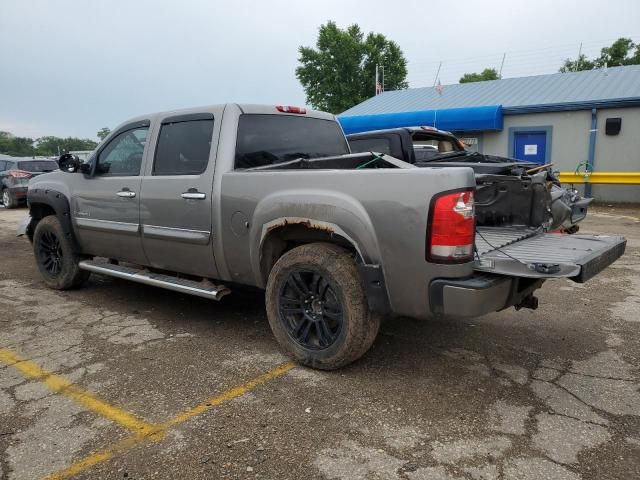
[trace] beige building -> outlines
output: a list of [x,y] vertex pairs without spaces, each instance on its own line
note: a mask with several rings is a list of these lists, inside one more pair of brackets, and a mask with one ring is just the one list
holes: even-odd
[[[404,126],[430,125],[453,132],[463,139],[469,148],[484,153],[554,164],[554,168],[562,172],[640,172],[640,65],[599,70],[565,73],[443,86],[440,92],[432,88],[423,88],[386,92],[370,99],[341,114],[339,118],[346,133]],[[621,202],[640,202],[640,185],[594,185],[586,186],[587,193],[602,201]]]

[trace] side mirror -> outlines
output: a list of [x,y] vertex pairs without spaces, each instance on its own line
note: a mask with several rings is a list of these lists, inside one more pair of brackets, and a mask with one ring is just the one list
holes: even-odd
[[78,157],[68,153],[62,155],[58,160],[58,165],[61,171],[68,173],[75,173],[80,169],[81,163]]

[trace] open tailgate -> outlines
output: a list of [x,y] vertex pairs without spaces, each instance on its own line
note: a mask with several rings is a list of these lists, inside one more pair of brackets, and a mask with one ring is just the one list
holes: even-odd
[[623,255],[626,245],[626,238],[619,236],[584,235],[571,235],[543,233],[529,227],[477,227],[475,241],[477,256],[474,265],[474,270],[517,277],[540,278],[568,278],[579,283],[585,282],[597,274]]

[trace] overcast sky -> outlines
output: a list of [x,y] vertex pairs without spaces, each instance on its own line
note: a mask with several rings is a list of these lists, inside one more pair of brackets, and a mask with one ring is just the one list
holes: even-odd
[[565,56],[576,57],[580,42],[584,42],[583,51],[591,56],[622,35],[640,42],[640,1],[497,0],[471,1],[409,1],[395,2],[371,0],[273,1],[154,0],[66,1],[0,0],[0,129],[33,138],[44,135],[93,137],[103,125],[112,128],[129,117],[154,111],[225,102],[250,102],[276,104],[305,104],[305,95],[295,76],[298,46],[314,45],[319,25],[331,19],[343,27],[357,22],[365,32],[376,30],[399,43],[408,61],[410,87],[432,86],[439,63],[442,59],[441,84],[456,83],[463,73],[489,67],[499,68],[503,52],[507,52],[503,77],[554,73]]

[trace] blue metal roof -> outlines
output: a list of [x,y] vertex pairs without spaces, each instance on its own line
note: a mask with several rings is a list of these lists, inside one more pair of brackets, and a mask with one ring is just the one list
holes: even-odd
[[640,65],[609,68],[606,72],[602,69],[578,72],[562,73],[461,84],[443,85],[441,95],[432,87],[416,88],[394,91],[388,91],[365,101],[340,114],[346,116],[363,115],[470,107],[502,105],[504,113],[509,114],[543,111],[572,110],[596,107],[634,105],[640,105]]
[[453,131],[472,131],[501,130],[503,126],[503,118],[501,106],[488,106],[434,110],[421,110],[421,111],[348,116],[344,115],[337,117],[344,131],[347,134],[383,129],[414,126],[432,126],[442,130]]

